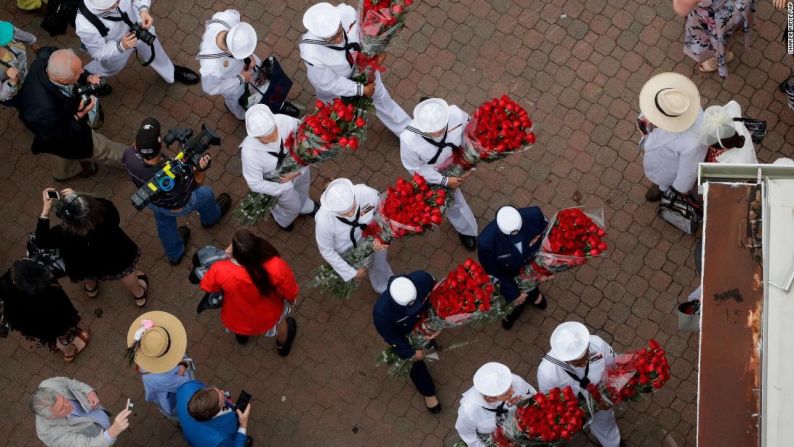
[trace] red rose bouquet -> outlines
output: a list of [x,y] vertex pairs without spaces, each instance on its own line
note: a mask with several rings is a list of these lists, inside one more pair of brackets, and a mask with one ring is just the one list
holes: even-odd
[[[287,136],[284,141],[284,148],[290,155],[283,160],[281,165],[267,180],[279,182],[282,176],[297,171],[302,168],[334,158],[347,150],[356,151],[366,135],[366,111],[355,107],[336,97],[331,103],[327,104],[316,100],[316,110],[314,114],[303,117],[295,132]],[[263,217],[267,216],[270,211],[278,202],[278,198],[264,194],[250,192],[241,202],[235,213],[238,220],[245,225],[254,225]]]
[[589,384],[587,389],[594,401],[605,406],[610,406],[628,400],[636,400],[640,394],[651,393],[663,387],[670,377],[670,370],[665,351],[655,340],[651,339],[646,347],[631,354],[625,354],[617,356],[614,364],[607,369],[604,380],[599,384]]
[[521,292],[528,292],[534,290],[542,282],[552,279],[554,275],[551,271],[539,265],[533,260],[522,268],[521,272],[514,279],[515,282],[518,288]]
[[591,258],[598,256],[608,249],[608,244],[603,240],[605,236],[603,210],[591,211],[586,211],[580,208],[568,208],[560,211],[551,219],[545,235],[535,259],[538,265],[552,272],[560,272],[585,263]]
[[361,25],[361,42],[362,52],[368,56],[374,56],[385,52],[391,40],[397,32],[404,24],[406,9],[412,5],[413,0],[361,0],[359,4],[359,17]]
[[517,404],[514,412],[506,419],[501,428],[500,440],[503,444],[494,443],[494,445],[503,445],[520,447],[527,446],[553,446],[567,443],[573,436],[582,430],[588,422],[587,413],[569,385],[563,389],[553,388],[547,393],[537,393],[533,396]]

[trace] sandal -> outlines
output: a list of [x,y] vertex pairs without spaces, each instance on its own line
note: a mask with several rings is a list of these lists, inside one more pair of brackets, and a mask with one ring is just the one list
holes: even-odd
[[83,283],[83,287],[86,294],[89,298],[93,298],[97,297],[98,293],[98,288],[99,282],[95,280],[96,284],[93,289],[89,289],[87,286],[86,282]]
[[[716,72],[719,68],[717,61],[716,56],[715,56],[697,64],[696,67],[699,72],[706,74]],[[732,52],[728,52],[726,56],[726,64],[731,62],[734,58],[734,54]]]
[[75,352],[70,355],[64,355],[64,361],[67,363],[73,363],[77,356],[83,351],[87,348],[90,338],[90,334],[86,331],[82,331],[74,337],[82,342],[83,346],[79,348],[78,344],[73,341],[72,343],[75,347]]
[[139,297],[135,297],[135,303],[137,307],[145,307],[146,303],[146,299],[148,291],[148,278],[145,274],[141,274],[137,276],[139,284],[143,290],[143,294]]

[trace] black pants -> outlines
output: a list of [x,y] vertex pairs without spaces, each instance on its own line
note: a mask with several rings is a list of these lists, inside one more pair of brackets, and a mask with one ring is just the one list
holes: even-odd
[[527,298],[522,304],[515,307],[512,312],[507,315],[504,319],[508,321],[515,322],[520,316],[526,306],[533,303],[537,300],[540,295],[539,287],[537,287],[527,293]]
[[424,396],[432,396],[436,394],[436,390],[431,376],[425,362],[420,360],[421,361],[414,362],[410,371],[410,378],[419,392]]

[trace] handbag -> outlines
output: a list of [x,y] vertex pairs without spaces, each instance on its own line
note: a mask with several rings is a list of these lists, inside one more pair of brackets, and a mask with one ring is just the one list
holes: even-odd
[[[211,245],[208,245],[198,250],[193,256],[192,260],[194,266],[188,278],[191,283],[198,284],[205,275],[213,263],[223,259],[229,259],[224,251]],[[209,309],[219,309],[223,303],[223,292],[206,292],[199,303],[196,310],[197,314]]]
[[294,82],[286,75],[275,56],[270,56],[262,61],[260,65],[254,68],[255,73],[251,81],[246,86],[243,95],[239,98],[239,102],[242,107],[247,109],[257,104],[263,104],[269,107],[274,114],[279,113]]
[[765,120],[761,120],[743,117],[739,118],[734,118],[733,121],[743,123],[747,129],[751,136],[752,143],[759,144],[763,141],[767,131],[767,123]]
[[702,218],[701,212],[679,194],[675,192],[670,193],[666,192],[663,196],[659,207],[656,214],[664,221],[669,223],[685,233],[691,235],[695,233],[700,225]]
[[58,249],[47,249],[41,248],[37,245],[35,233],[29,233],[28,237],[26,257],[42,265],[49,270],[55,279],[56,279],[66,276],[64,261]]

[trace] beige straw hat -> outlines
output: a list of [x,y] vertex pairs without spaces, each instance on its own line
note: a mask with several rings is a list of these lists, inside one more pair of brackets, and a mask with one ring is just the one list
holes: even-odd
[[132,348],[137,343],[134,350],[134,361],[138,366],[151,373],[162,373],[174,368],[182,359],[186,351],[186,331],[180,320],[172,314],[160,311],[152,311],[140,315],[132,324],[128,332],[127,341],[128,348]]
[[689,79],[681,74],[669,72],[656,75],[649,79],[642,88],[639,96],[640,109],[646,119],[656,126],[669,132],[680,133],[690,128],[697,118],[700,107],[700,96],[696,85]]

